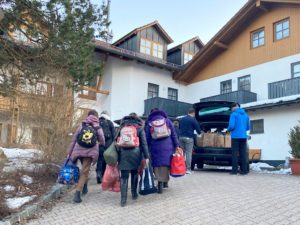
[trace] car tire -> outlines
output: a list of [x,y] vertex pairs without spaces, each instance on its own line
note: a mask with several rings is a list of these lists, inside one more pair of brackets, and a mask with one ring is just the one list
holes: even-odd
[[204,163],[202,162],[198,162],[197,165],[198,170],[199,169],[203,169],[204,165]]

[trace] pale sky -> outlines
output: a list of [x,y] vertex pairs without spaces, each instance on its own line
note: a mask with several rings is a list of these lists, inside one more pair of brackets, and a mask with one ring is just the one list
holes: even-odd
[[[198,36],[206,44],[248,0],[111,0],[111,8],[110,13],[111,27],[114,37],[113,42],[125,35],[132,30],[136,28],[157,20],[174,41],[168,48],[179,44],[193,37]],[[91,0],[95,4],[103,0]]]

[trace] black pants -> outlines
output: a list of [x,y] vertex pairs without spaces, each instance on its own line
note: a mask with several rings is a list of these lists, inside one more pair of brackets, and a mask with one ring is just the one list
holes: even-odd
[[[238,171],[238,162],[240,162],[240,167],[241,173],[243,173],[245,174],[249,172],[248,167],[249,159],[248,161],[247,146],[247,139],[232,139],[232,173],[237,173]],[[238,156],[239,153],[239,158]]]
[[102,179],[103,176],[105,171],[106,165],[106,163],[103,156],[104,151],[99,151],[99,155],[96,168],[97,175],[100,174]]
[[121,170],[121,178],[124,179],[128,179],[129,177],[129,171],[131,174],[131,178],[133,178],[136,174],[137,176],[137,170],[130,170],[132,171],[128,170]]

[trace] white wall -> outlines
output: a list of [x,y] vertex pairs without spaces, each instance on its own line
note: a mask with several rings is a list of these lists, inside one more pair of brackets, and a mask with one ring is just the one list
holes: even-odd
[[264,134],[251,134],[251,139],[249,143],[250,148],[257,148],[262,149],[262,160],[285,160],[285,157],[289,156],[290,147],[288,144],[288,134],[291,128],[297,124],[300,117],[300,105],[296,105],[292,106],[288,106],[276,107],[271,109],[259,110],[253,112],[249,112],[249,116],[251,120],[264,119]]
[[159,97],[166,98],[168,97],[168,87],[178,89],[178,101],[185,101],[186,97],[186,86],[183,85],[176,82],[172,79],[172,73],[164,69],[161,69],[133,61],[126,61],[115,58],[110,57],[109,61],[111,61],[109,65],[112,69],[112,83],[110,96],[111,100],[111,111],[112,119],[119,119],[128,114],[135,111],[139,115],[143,115],[144,111],[144,102],[147,98],[148,83],[151,83],[159,85]]
[[241,70],[230,73],[203,81],[202,81],[189,85],[187,91],[187,97],[186,101],[192,103],[199,102],[201,97],[202,98],[208,97],[220,94],[220,82],[232,79],[232,91],[236,91],[238,87],[238,78],[247,75],[251,75],[251,92],[257,93],[257,101],[263,100],[268,98],[268,83],[282,80],[291,78],[291,63],[300,61],[300,54],[291,56],[286,57],[266,63],[258,65]]

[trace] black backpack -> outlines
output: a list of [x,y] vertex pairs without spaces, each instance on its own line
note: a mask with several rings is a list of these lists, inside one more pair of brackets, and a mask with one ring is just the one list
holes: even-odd
[[92,125],[84,123],[82,123],[82,127],[80,131],[77,136],[77,142],[81,147],[90,148],[94,147],[97,143],[98,139],[97,130],[98,132],[99,127],[93,127]]
[[102,129],[104,134],[105,140],[105,141],[109,140],[113,138],[112,135],[110,125],[110,121],[102,118],[100,118],[99,121],[100,126]]

